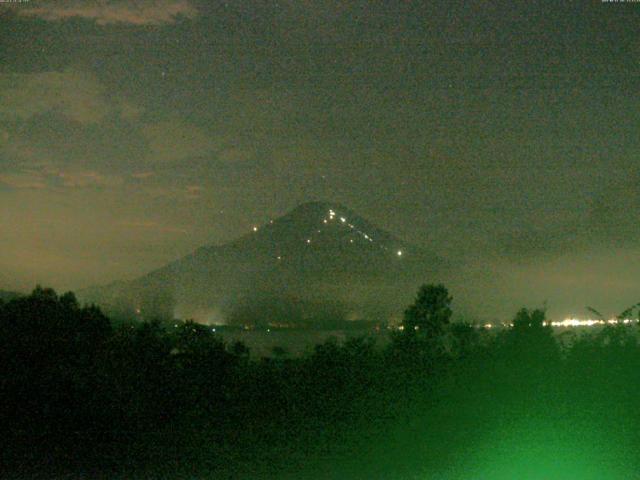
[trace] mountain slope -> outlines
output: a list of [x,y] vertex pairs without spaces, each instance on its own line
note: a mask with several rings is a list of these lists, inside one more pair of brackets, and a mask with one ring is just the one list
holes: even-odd
[[442,263],[437,257],[378,228],[346,207],[334,203],[313,202],[300,205],[285,216],[276,219],[225,245],[202,247],[191,254],[133,281],[92,289],[82,294],[83,299],[101,304],[108,310],[137,310],[142,315],[175,315],[182,318],[191,317],[203,322],[226,323],[303,323],[316,324],[337,318],[386,317],[400,308],[412,294],[418,282],[428,280]]

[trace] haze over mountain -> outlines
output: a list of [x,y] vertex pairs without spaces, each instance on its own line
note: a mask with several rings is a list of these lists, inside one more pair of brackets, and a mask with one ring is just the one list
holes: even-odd
[[435,280],[437,271],[445,265],[443,260],[420,247],[410,244],[375,226],[342,204],[323,202],[311,202],[300,205],[288,214],[253,228],[249,233],[227,244],[205,246],[182,258],[130,282],[121,282],[80,292],[81,300],[98,303],[109,312],[117,314],[134,313],[144,318],[163,317],[191,318],[204,323],[329,325],[341,320],[387,320],[400,314],[420,282]]

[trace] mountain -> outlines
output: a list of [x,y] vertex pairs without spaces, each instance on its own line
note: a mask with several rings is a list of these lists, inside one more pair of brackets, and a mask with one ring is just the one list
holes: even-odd
[[434,280],[435,273],[443,264],[442,260],[421,248],[409,244],[372,224],[348,208],[336,203],[310,202],[299,206],[287,214],[258,227],[236,240],[222,246],[205,246],[184,257],[133,281],[117,283],[80,292],[81,300],[98,303],[109,312],[123,313],[133,311],[142,316],[174,316],[180,318],[193,318],[204,323],[269,324],[298,324],[321,325],[340,319],[386,319],[393,313],[399,313],[411,298],[419,283]]

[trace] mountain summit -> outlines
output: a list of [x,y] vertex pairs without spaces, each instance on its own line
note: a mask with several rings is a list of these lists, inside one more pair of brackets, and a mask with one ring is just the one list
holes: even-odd
[[381,319],[399,311],[414,290],[417,282],[425,281],[441,263],[436,256],[405,242],[377,227],[348,208],[336,203],[311,202],[300,205],[282,217],[252,228],[248,233],[225,245],[202,247],[190,254],[134,281],[91,289],[82,297],[102,305],[108,311],[132,310],[143,316],[176,316],[211,323],[321,324],[327,320],[364,318]]

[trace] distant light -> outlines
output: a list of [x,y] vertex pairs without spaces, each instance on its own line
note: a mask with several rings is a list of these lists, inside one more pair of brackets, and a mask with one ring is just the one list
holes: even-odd
[[341,222],[344,223],[346,222],[346,218],[344,217],[340,217]]
[[586,326],[588,327],[596,325],[600,325],[606,322],[602,320],[591,320],[593,319],[582,320],[574,318],[567,318],[561,321],[551,322],[551,325],[555,327],[575,327]]
[[272,220],[270,220],[269,223],[272,224],[275,222]]
[[326,224],[328,223],[327,219],[323,219],[323,223]]
[[216,329],[214,328],[212,328],[212,332],[216,332]]
[[271,330],[269,329],[267,329],[267,333],[270,333]]
[[626,318],[624,319],[619,319],[613,318],[608,320],[596,319],[586,319],[570,318],[566,318],[561,321],[553,321],[549,324],[554,327],[589,327],[610,324],[608,325],[625,324],[635,323],[639,320]]
[[253,226],[253,231],[256,232],[258,231],[258,227],[257,226]]
[[282,257],[281,256],[277,256],[277,260],[281,260]]
[[174,324],[174,328],[178,328],[178,325],[176,324]]
[[311,242],[311,239],[307,239],[306,242],[308,244],[312,243]]
[[493,325],[490,323],[488,323],[484,325],[485,327],[485,328],[489,329],[493,328]]
[[354,240],[352,239],[350,239],[350,243],[354,243]]
[[403,254],[402,250],[398,250],[397,253],[398,256],[402,256]]

